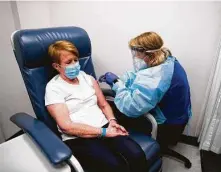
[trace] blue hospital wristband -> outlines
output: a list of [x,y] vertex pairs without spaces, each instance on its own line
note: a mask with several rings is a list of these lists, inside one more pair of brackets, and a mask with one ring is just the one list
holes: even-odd
[[106,128],[102,128],[102,130],[101,137],[105,137],[106,135]]

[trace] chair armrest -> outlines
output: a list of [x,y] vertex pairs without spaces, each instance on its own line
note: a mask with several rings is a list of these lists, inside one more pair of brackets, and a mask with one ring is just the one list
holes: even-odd
[[152,126],[152,132],[151,133],[153,138],[156,140],[157,136],[157,126],[158,128],[157,122],[153,116],[149,113],[147,114],[145,114],[145,116],[147,119],[148,120],[151,122]]
[[29,115],[25,113],[17,113],[10,118],[10,120],[27,133],[37,144],[46,155],[52,164],[56,165],[68,160],[72,155],[72,152],[69,147],[58,138],[44,123]]

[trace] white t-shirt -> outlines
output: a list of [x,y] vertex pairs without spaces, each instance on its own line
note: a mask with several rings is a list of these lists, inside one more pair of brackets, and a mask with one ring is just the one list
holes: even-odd
[[[45,103],[46,107],[48,105],[60,103],[64,103],[67,105],[69,112],[70,117],[72,121],[73,122],[85,124],[95,127],[101,127],[106,124],[108,123],[108,121],[97,104],[97,99],[91,78],[91,76],[87,75],[85,72],[81,71],[80,72],[78,76],[79,84],[80,85],[76,85],[70,84],[64,80],[58,75],[57,75],[51,79],[48,83],[46,87],[45,99]],[[61,132],[61,131],[58,126],[59,131],[62,133],[62,139],[65,140],[76,138],[77,137],[71,136],[66,134]]]

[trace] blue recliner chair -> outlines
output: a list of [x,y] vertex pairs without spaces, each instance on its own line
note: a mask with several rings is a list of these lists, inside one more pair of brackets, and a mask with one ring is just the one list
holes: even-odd
[[[70,165],[73,171],[84,171],[80,165],[81,162],[76,161],[72,164],[69,160],[72,155],[71,151],[61,140],[55,121],[51,118],[46,109],[44,102],[45,88],[48,81],[56,74],[51,65],[48,56],[48,46],[58,40],[67,40],[73,43],[79,49],[81,69],[82,70],[96,78],[91,56],[91,43],[86,31],[78,27],[58,27],[54,28],[35,29],[15,31],[12,35],[12,42],[14,53],[22,75],[26,87],[35,113],[37,117],[37,119],[30,116],[24,113],[18,113],[12,116],[11,119],[15,124],[26,132],[40,148],[44,153],[50,162],[55,165],[63,163],[66,163]],[[145,153],[149,168],[149,172],[161,172],[162,160],[160,154],[160,149],[158,143],[152,138],[140,133],[132,133],[131,136],[141,147]],[[108,90],[104,91],[105,96],[110,97]],[[90,169],[86,170],[90,172]]]

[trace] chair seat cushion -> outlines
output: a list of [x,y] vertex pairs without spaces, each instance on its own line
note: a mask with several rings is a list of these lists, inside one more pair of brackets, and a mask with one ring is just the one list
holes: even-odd
[[160,152],[160,147],[156,140],[155,140],[149,136],[144,134],[132,131],[130,133],[130,138],[134,140],[136,143],[140,145],[140,146],[143,150],[146,156],[146,159],[148,163],[148,166],[151,167],[157,160],[161,159]]
[[162,172],[162,159],[158,159],[149,169],[148,172]]

